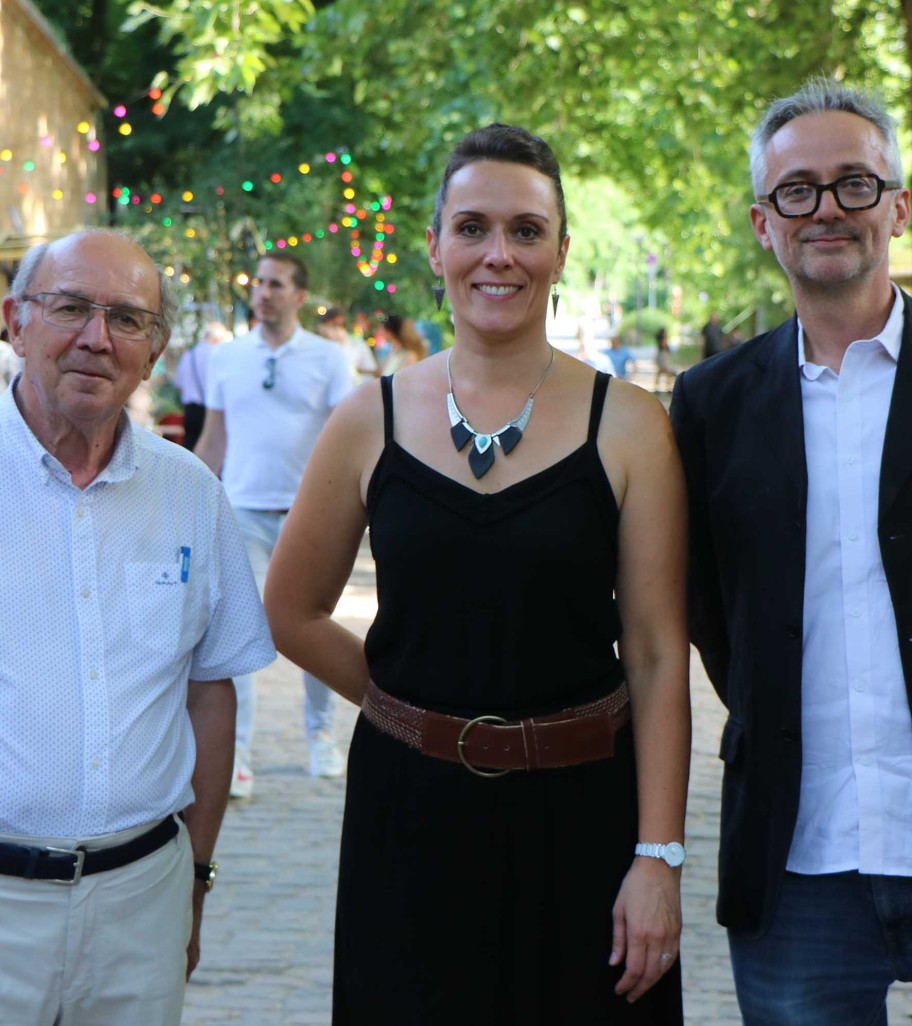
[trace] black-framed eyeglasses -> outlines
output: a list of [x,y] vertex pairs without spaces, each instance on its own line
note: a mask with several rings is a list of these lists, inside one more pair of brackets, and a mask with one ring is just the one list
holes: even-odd
[[64,293],[42,292],[37,294],[21,296],[22,300],[39,304],[45,324],[78,332],[87,325],[97,310],[103,311],[108,332],[111,337],[129,341],[147,341],[161,322],[161,314],[122,304],[104,305]]
[[266,361],[267,376],[262,383],[263,389],[270,389],[274,387],[276,380],[276,372],[277,358],[274,356],[269,356]]
[[828,184],[801,181],[787,182],[776,187],[769,194],[757,196],[758,202],[770,202],[781,217],[792,218],[813,215],[818,209],[824,192],[832,192],[838,206],[845,211],[854,211],[867,209],[877,206],[885,190],[901,189],[901,182],[896,180],[884,180],[875,174],[852,174],[843,176]]

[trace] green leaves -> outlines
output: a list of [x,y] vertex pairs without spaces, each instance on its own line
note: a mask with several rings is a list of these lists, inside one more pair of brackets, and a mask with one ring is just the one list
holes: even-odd
[[265,73],[279,70],[283,66],[282,49],[294,44],[315,12],[312,0],[175,0],[162,6],[137,0],[128,6],[128,16],[121,28],[127,34],[150,23],[157,25],[161,39],[171,45],[178,58],[170,84],[169,98],[182,87],[182,101],[191,110],[210,102],[218,96],[236,93],[251,97]]
[[[634,236],[643,236],[669,280],[683,284],[686,296],[706,292],[715,307],[784,300],[787,295],[774,261],[757,246],[748,223],[750,195],[746,149],[752,129],[771,97],[792,93],[807,76],[821,72],[880,87],[899,115],[909,120],[911,0],[664,0],[415,0],[158,0],[109,0],[108,48],[99,83],[108,94],[130,96],[123,84],[132,73],[136,92],[157,84],[170,111],[150,133],[112,142],[118,172],[129,154],[134,174],[203,177],[231,167],[234,177],[255,177],[318,152],[346,146],[356,153],[362,174],[395,197],[399,273],[425,274],[422,237],[448,149],[470,128],[495,120],[523,124],[552,143],[568,179],[574,259],[581,259],[577,283],[612,280],[615,292],[628,294],[640,269]],[[88,54],[98,34],[89,0],[37,0]],[[305,220],[319,205],[312,190],[296,194],[292,205],[243,200],[276,233],[287,231],[280,218]]]

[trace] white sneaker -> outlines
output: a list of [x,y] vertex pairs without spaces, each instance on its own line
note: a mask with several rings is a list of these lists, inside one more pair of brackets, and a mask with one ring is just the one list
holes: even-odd
[[238,749],[235,755],[233,774],[229,794],[231,798],[247,799],[253,795],[254,775],[247,759]]
[[346,771],[346,760],[328,731],[319,731],[309,739],[310,763],[310,775],[317,777],[330,778],[343,776]]

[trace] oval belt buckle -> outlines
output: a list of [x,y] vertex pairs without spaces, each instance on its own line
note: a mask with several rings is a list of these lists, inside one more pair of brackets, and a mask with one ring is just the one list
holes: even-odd
[[471,728],[477,724],[485,722],[501,724],[508,722],[501,717],[492,715],[483,715],[470,720],[462,729],[457,742],[457,753],[462,764],[472,773],[481,777],[494,778],[502,776],[510,772],[510,768],[499,770],[485,770],[479,769],[470,764],[464,754],[465,738]]

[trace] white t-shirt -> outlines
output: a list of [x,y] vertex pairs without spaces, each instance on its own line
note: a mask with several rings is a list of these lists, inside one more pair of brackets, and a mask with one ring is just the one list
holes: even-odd
[[[353,387],[349,363],[342,346],[297,327],[290,340],[275,350],[270,349],[257,328],[227,345],[217,347],[210,357],[206,407],[224,412],[227,444],[221,479],[233,506],[246,509],[285,510],[291,506],[307,462],[318,436],[334,407]],[[272,387],[263,387],[271,379]]]

